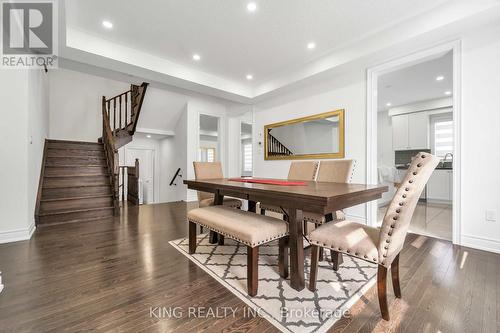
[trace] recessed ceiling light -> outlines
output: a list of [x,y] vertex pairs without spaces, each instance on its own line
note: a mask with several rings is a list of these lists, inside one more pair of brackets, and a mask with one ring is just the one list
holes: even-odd
[[392,103],[389,102],[385,105],[388,107],[392,106]]
[[199,54],[195,54],[192,56],[193,60],[197,61],[201,60],[201,56]]
[[444,80],[444,76],[441,75],[436,77],[436,81],[443,81]]
[[112,29],[113,28],[113,24],[109,21],[105,20],[102,23],[103,27],[104,27],[108,29]]
[[307,48],[310,50],[314,49],[316,48],[316,44],[313,42],[311,42],[307,44]]
[[255,2],[251,2],[247,4],[247,10],[250,12],[255,12],[257,9],[257,4]]
[[147,138],[151,138],[151,135],[147,134],[149,135],[146,135]]
[[253,75],[249,74],[247,75],[246,76],[247,81],[248,80],[252,80],[253,79]]
[[450,95],[453,93],[450,91],[445,91],[445,95]]

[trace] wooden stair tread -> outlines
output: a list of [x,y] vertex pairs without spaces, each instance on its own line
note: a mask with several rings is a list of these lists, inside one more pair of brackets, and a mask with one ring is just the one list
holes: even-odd
[[62,155],[58,156],[47,156],[47,158],[52,159],[58,158],[56,159],[65,158],[69,158],[74,159],[72,158],[81,159],[87,159],[85,158],[98,159],[104,160],[107,158],[104,156],[86,155],[74,156],[76,155]]
[[112,210],[115,208],[112,206],[108,206],[104,207],[88,208],[83,209],[65,210],[57,210],[49,212],[44,212],[39,214],[41,217],[46,216],[57,215],[73,213],[80,213],[96,211],[103,210]]
[[103,183],[97,183],[81,184],[73,186],[63,185],[65,186],[44,185],[43,189],[69,189],[93,187],[107,187],[111,186],[107,183]]
[[46,168],[56,168],[65,167],[69,168],[88,167],[103,167],[107,168],[107,165],[105,164],[77,164],[79,165],[70,164],[66,165],[60,164],[56,165],[46,165]]
[[41,199],[41,202],[56,202],[60,201],[77,200],[87,199],[102,198],[112,197],[114,195],[110,194],[100,194],[98,195],[81,196],[69,197],[58,198],[46,199]]
[[90,177],[109,177],[109,175],[107,174],[77,174],[73,175],[45,175],[44,178],[73,178]]

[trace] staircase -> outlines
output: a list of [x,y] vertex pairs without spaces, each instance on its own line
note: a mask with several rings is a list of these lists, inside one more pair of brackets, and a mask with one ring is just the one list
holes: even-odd
[[268,156],[288,156],[293,155],[293,152],[284,145],[276,138],[269,132],[268,133],[268,139],[267,137],[268,143],[268,153],[267,151]]
[[45,166],[42,182],[40,201],[35,214],[35,218],[37,225],[57,224],[62,223],[94,220],[113,216],[114,211],[113,200],[110,184],[107,163],[105,158],[103,145],[98,143],[46,140]]
[[141,86],[131,85],[131,90],[109,99],[103,98],[102,105],[103,127],[103,134],[97,143],[59,140],[46,140],[35,210],[35,219],[37,226],[75,222],[91,221],[115,216],[119,214],[119,179],[118,148],[130,142],[135,132],[140,112],[148,84],[144,82]]

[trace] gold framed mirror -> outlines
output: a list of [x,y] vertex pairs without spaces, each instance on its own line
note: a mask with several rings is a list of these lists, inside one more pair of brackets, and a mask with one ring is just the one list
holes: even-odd
[[344,109],[342,109],[285,121],[264,126],[264,138],[265,160],[319,159],[329,159],[344,158],[345,142],[344,136],[345,130]]

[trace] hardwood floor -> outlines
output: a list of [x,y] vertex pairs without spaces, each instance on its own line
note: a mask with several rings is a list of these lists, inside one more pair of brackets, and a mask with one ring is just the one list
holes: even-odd
[[[168,244],[169,240],[187,236],[186,210],[195,206],[185,203],[172,203],[126,208],[122,218],[78,224],[58,225],[39,228],[30,241],[0,245],[0,268],[5,289],[0,295],[0,332],[120,331],[139,332],[276,332],[275,328],[263,318],[243,316],[244,303]],[[330,332],[439,332],[494,332],[499,330],[500,306],[500,255],[456,246],[446,241],[414,235],[409,235],[400,259],[402,299],[394,299],[392,286],[388,286],[390,322],[381,321],[375,286],[352,308],[352,315],[339,320]],[[188,319],[187,308],[197,306],[209,308],[239,307],[235,316]],[[151,307],[182,308],[186,311],[181,318],[157,318],[149,312]]]

